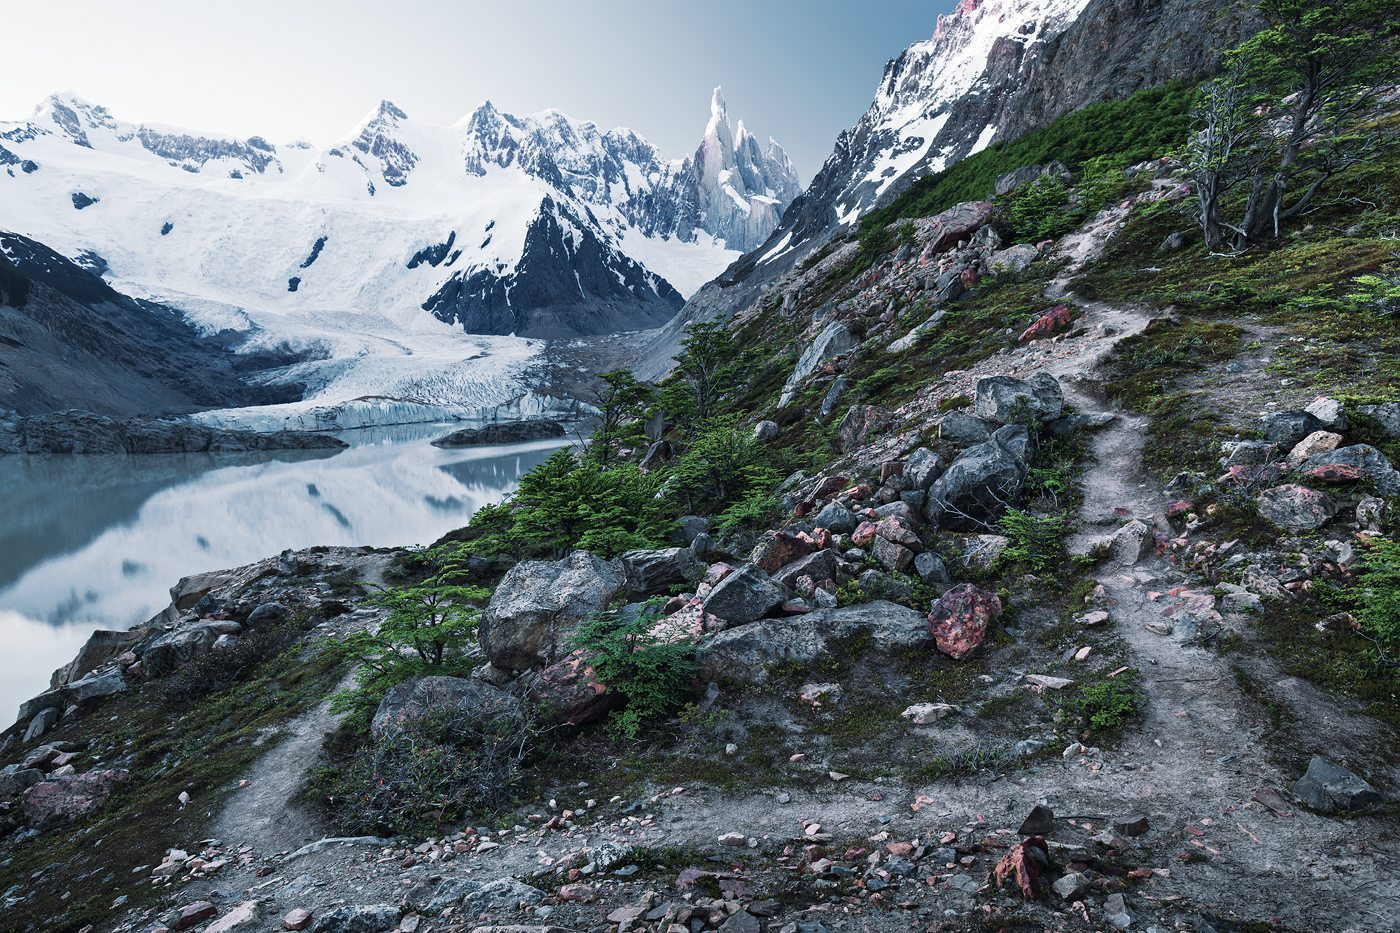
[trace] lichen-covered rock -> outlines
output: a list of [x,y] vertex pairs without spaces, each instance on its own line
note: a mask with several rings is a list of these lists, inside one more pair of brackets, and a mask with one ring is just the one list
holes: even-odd
[[939,426],[939,439],[958,447],[965,448],[985,442],[990,439],[995,426],[979,418],[962,411],[953,411],[944,416]]
[[375,740],[381,739],[386,732],[401,728],[409,722],[422,716],[448,710],[485,719],[520,717],[520,701],[497,687],[477,679],[440,676],[415,676],[394,686],[385,696],[372,719],[371,730]]
[[521,561],[504,576],[482,616],[478,631],[484,655],[496,668],[522,670],[554,663],[566,654],[564,637],[590,615],[604,609],[625,587],[625,574],[620,563],[604,561],[590,552],[579,550],[559,562]]
[[928,631],[934,638],[939,650],[957,660],[965,658],[983,643],[989,626],[1000,616],[1003,607],[997,595],[980,589],[971,584],[961,584],[946,591],[935,605],[927,618]]
[[942,527],[960,530],[971,530],[983,527],[996,519],[1019,492],[1028,471],[1025,453],[1030,437],[1024,427],[1018,425],[1002,428],[988,441],[966,449],[930,488],[923,512],[925,519]]
[[752,562],[766,573],[773,574],[779,569],[813,552],[816,548],[812,541],[786,532],[778,532],[760,544],[751,556]]
[[1322,467],[1351,467],[1370,478],[1380,492],[1387,496],[1400,496],[1400,474],[1381,451],[1371,445],[1361,444],[1339,448],[1314,455],[1303,462],[1300,469],[1306,472]]
[[1268,442],[1276,445],[1281,449],[1290,449],[1314,432],[1325,429],[1323,423],[1313,415],[1301,409],[1270,413],[1262,418],[1262,430]]
[[129,780],[130,774],[124,769],[97,770],[59,780],[43,781],[28,788],[23,794],[21,808],[29,824],[36,825],[51,820],[87,815],[99,811],[104,807],[119,783]]
[[1258,514],[1277,527],[1295,533],[1317,529],[1332,519],[1338,511],[1337,503],[1325,493],[1295,484],[1286,484],[1264,491],[1256,500]]
[[881,407],[869,405],[854,405],[849,409],[837,428],[837,443],[842,453],[849,453],[859,448],[874,434],[886,429],[894,422],[892,413]]
[[1048,849],[1042,836],[1032,836],[1015,845],[998,863],[993,870],[993,880],[998,890],[1012,884],[1026,900],[1038,900],[1042,897],[1041,872],[1050,866]]
[[981,419],[1000,424],[1009,423],[1020,414],[1042,421],[1048,421],[1060,416],[1063,406],[1063,395],[1057,379],[1046,371],[1036,372],[1028,381],[1009,376],[993,376],[979,379],[976,385],[974,413]]
[[1306,773],[1294,786],[1294,793],[1302,800],[1315,809],[1326,812],[1337,810],[1357,811],[1381,802],[1383,798],[1369,783],[1353,773],[1315,754],[1310,761]]
[[538,673],[530,684],[529,695],[547,720],[578,725],[604,715],[620,702],[620,698],[599,679],[595,668],[588,664],[583,651],[575,651],[567,657]]
[[705,565],[697,559],[689,548],[674,547],[660,550],[634,550],[623,553],[619,559],[623,567],[626,580],[626,593],[628,601],[635,601],[666,592],[674,585],[695,585],[705,572]]
[[761,618],[783,603],[790,595],[785,587],[775,582],[760,568],[753,564],[747,564],[730,574],[711,591],[704,604],[705,611],[725,620],[731,626],[742,626]]
[[1132,520],[1113,534],[1111,541],[1111,549],[1114,560],[1123,565],[1133,565],[1151,554],[1155,544],[1155,538],[1152,530],[1144,523],[1138,520]]

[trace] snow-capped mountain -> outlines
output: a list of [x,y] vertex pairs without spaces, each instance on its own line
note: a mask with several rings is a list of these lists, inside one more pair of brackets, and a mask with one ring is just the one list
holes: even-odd
[[[239,351],[303,359],[274,378],[305,382],[316,397],[354,392],[430,396],[433,404],[462,403],[460,362],[485,354],[520,365],[537,353],[527,341],[508,344],[498,339],[586,335],[656,326],[670,319],[689,294],[767,236],[800,189],[792,166],[776,142],[762,149],[742,125],[734,135],[717,88],[708,129],[693,157],[670,161],[638,134],[622,128],[605,132],[553,110],[517,118],[486,103],[450,127],[428,126],[384,101],[342,140],[321,150],[302,140],[287,145],[124,121],[70,93],[52,95],[24,122],[0,123],[0,225],[95,267],[118,292],[176,307],[205,334],[225,332]],[[502,392],[475,384],[467,403],[477,408]]]

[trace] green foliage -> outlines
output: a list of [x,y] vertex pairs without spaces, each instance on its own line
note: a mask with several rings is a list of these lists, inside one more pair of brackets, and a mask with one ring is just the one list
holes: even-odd
[[1060,176],[1044,175],[1031,183],[1023,186],[1013,194],[1011,214],[1014,233],[1012,238],[1017,242],[1036,242],[1050,238],[1057,238],[1075,227],[1077,214],[1067,205],[1069,188]]
[[1124,166],[1161,156],[1181,146],[1188,136],[1195,93],[1190,85],[1175,83],[1139,92],[1123,100],[1095,104],[1057,120],[1049,126],[1008,142],[998,143],[943,170],[920,179],[885,208],[868,213],[861,223],[868,228],[885,226],[900,218],[930,216],[961,202],[985,198],[992,193],[996,176],[1024,166],[1059,160],[1079,175],[1086,162],[1109,155]]
[[686,327],[686,336],[681,339],[681,351],[675,358],[678,367],[661,383],[660,404],[668,418],[689,433],[696,427],[731,411],[747,384],[744,374],[756,365],[750,354],[741,354],[724,322],[693,322]]
[[640,611],[595,615],[583,623],[569,635],[570,644],[583,651],[602,682],[626,698],[625,708],[610,715],[608,729],[615,734],[634,739],[646,722],[674,712],[683,705],[693,677],[695,639],[685,637],[665,640],[652,631],[660,615],[661,599],[655,598],[645,603]]
[[1015,509],[1009,509],[997,524],[1001,532],[1010,542],[1002,552],[1001,558],[1014,564],[1025,564],[1034,573],[1039,574],[1059,566],[1065,558],[1065,542],[1070,525],[1068,515],[1034,516]]
[[1083,686],[1064,700],[1063,708],[1095,731],[1107,731],[1121,727],[1139,712],[1141,699],[1136,689],[1124,680],[1110,680]]
[[488,718],[447,709],[413,719],[374,742],[362,745],[335,768],[323,768],[312,774],[312,793],[326,804],[328,816],[337,833],[345,835],[377,834],[390,835],[429,830],[431,826],[462,819],[480,810],[498,808],[509,803],[537,734],[532,724],[513,717]]
[[615,463],[607,467],[591,457],[579,462],[566,447],[523,476],[519,488],[507,503],[479,510],[471,519],[471,529],[481,528],[482,534],[465,546],[471,553],[489,555],[545,552],[558,559],[577,549],[587,549],[609,559],[627,550],[662,545],[671,517],[664,502],[655,498],[665,478],[657,473],[644,474],[632,463]]
[[[747,498],[752,493],[766,495],[782,478],[774,465],[772,455],[736,414],[711,419],[699,427],[700,433],[673,467],[669,485],[676,494],[684,496],[691,510],[699,503],[728,503]],[[745,510],[752,512],[756,503],[751,503]]]
[[289,622],[244,635],[227,647],[200,656],[168,678],[161,684],[161,693],[165,698],[181,703],[188,704],[231,688],[247,677],[250,672],[263,662],[281,653],[295,643],[301,633],[301,626]]
[[1364,579],[1364,587],[1368,592],[1357,615],[1364,630],[1379,640],[1384,648],[1391,652],[1400,653],[1400,544],[1387,539],[1376,539],[1366,553],[1366,564],[1369,570]]
[[419,674],[466,675],[475,664],[465,653],[476,633],[480,604],[489,598],[489,591],[479,587],[457,585],[451,581],[461,576],[466,558],[466,547],[455,543],[435,547],[425,555],[429,574],[419,583],[391,588],[371,600],[389,612],[377,632],[360,631],[328,646],[333,653],[357,663],[356,687],[339,692],[331,705],[334,712],[373,708],[395,684]]
[[651,385],[638,382],[630,371],[621,370],[600,374],[601,383],[594,393],[595,402],[599,410],[601,422],[587,445],[587,456],[605,465],[611,460],[615,448],[626,438],[640,433],[640,420],[657,391]]

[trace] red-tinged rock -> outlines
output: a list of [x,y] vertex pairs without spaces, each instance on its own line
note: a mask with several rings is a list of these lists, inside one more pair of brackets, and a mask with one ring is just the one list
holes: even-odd
[[648,631],[648,636],[657,642],[667,644],[699,640],[705,633],[721,630],[725,627],[721,620],[711,614],[704,612],[702,604],[690,603],[683,608],[656,621]]
[[1002,610],[1001,601],[997,595],[980,589],[970,584],[960,584],[947,590],[935,605],[928,618],[930,634],[934,636],[938,649],[952,658],[962,660],[983,643],[989,626],[998,618]]
[[854,546],[861,547],[868,547],[873,541],[876,536],[877,523],[866,521],[862,521],[853,533],[851,539]]
[[812,536],[811,535],[816,551],[825,550],[832,547],[834,543],[832,534],[829,530],[822,528],[814,529]]
[[1355,465],[1338,463],[1313,467],[1305,472],[1304,476],[1313,481],[1336,484],[1356,482],[1369,476],[1366,470]]
[[814,611],[814,607],[801,598],[788,599],[781,604],[781,609],[785,614],[792,615],[806,614]]
[[843,492],[844,496],[856,501],[860,501],[869,498],[873,492],[870,486],[865,484],[853,486]]
[[798,501],[794,507],[794,517],[798,519],[804,518],[815,506],[815,502],[811,500]]
[[257,877],[266,877],[276,872],[276,868],[271,866],[262,866],[257,869],[255,873]]
[[904,477],[905,462],[901,461],[884,461],[881,465],[881,482],[882,484],[893,476]]
[[961,271],[960,278],[962,283],[966,288],[971,289],[977,284],[980,279],[980,274],[975,267],[969,267]]
[[589,903],[597,899],[598,893],[594,886],[587,884],[566,884],[558,889],[557,893],[559,898],[566,901],[574,901],[582,903]]
[[812,499],[828,499],[847,487],[850,483],[849,477],[842,475],[836,475],[825,478],[812,493]]
[[1187,500],[1171,500],[1167,503],[1166,510],[1166,516],[1170,519],[1185,515],[1194,510],[1194,503]]
[[205,901],[198,901],[181,909],[179,918],[176,922],[176,930],[186,930],[217,915],[217,908],[212,903]]
[[298,908],[290,911],[283,917],[283,926],[286,930],[297,931],[303,930],[309,925],[312,918],[312,913],[304,909]]
[[604,715],[613,708],[618,699],[598,678],[594,667],[586,663],[584,651],[575,651],[564,659],[544,669],[530,689],[530,695],[547,717],[557,722],[578,725]]
[[68,752],[63,752],[54,757],[51,762],[51,767],[55,769],[62,767],[70,763],[76,757],[74,753]]
[[913,845],[907,842],[891,842],[886,845],[886,849],[893,855],[902,857],[910,855],[914,849]]
[[924,224],[927,232],[925,255],[937,254],[952,248],[961,240],[969,240],[972,234],[990,221],[995,207],[988,202],[963,202],[940,213]]
[[693,888],[703,879],[716,877],[715,873],[699,869],[685,869],[678,874],[675,887],[682,892]]
[[26,790],[20,805],[30,825],[36,825],[51,819],[76,817],[96,812],[104,807],[118,784],[129,779],[130,775],[126,769],[94,771],[61,780],[39,782]]
[[1017,342],[1024,343],[1038,339],[1046,339],[1071,328],[1073,321],[1073,313],[1069,306],[1061,304],[1047,312],[1020,335]]
[[902,521],[892,515],[883,519],[876,524],[874,534],[894,543],[903,545],[914,550],[922,550],[922,544],[918,536]]
[[1315,530],[1325,524],[1337,514],[1338,504],[1324,492],[1293,484],[1286,484],[1264,491],[1256,500],[1258,514],[1277,527],[1296,533]]
[[1129,871],[1127,877],[1134,879],[1144,879],[1152,877],[1153,873],[1153,870],[1149,868],[1143,868],[1139,869],[1133,869]]
[[1032,836],[1015,845],[997,864],[993,872],[993,880],[997,888],[1001,889],[1008,884],[1014,884],[1026,900],[1039,900],[1042,894],[1040,880],[1041,864],[1048,865],[1048,850],[1042,836]]
[[785,532],[777,532],[774,537],[763,544],[760,548],[754,563],[767,574],[774,574],[782,567],[818,550],[811,541]]

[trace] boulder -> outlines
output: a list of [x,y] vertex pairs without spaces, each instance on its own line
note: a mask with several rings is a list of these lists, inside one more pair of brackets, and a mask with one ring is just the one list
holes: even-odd
[[967,291],[967,285],[964,279],[964,270],[955,268],[940,275],[936,282],[934,298],[934,303],[944,303],[959,300]]
[[835,534],[849,534],[857,528],[858,521],[854,513],[835,502],[830,502],[809,520],[815,528],[824,528]]
[[244,624],[250,629],[255,630],[285,623],[289,616],[288,608],[280,602],[272,601],[258,604],[247,617]]
[[175,629],[161,634],[137,649],[142,665],[142,669],[149,677],[161,677],[210,651],[221,633],[208,625],[194,625]]
[[772,579],[783,586],[795,587],[799,576],[810,576],[813,581],[832,580],[836,578],[840,557],[834,549],[823,549],[803,557],[781,568],[772,575]]
[[941,253],[953,247],[961,240],[969,240],[973,234],[991,220],[995,210],[995,206],[988,202],[975,201],[960,203],[941,212],[929,220],[921,222],[925,244],[924,255]]
[[1363,405],[1359,407],[1359,411],[1371,419],[1373,423],[1381,432],[1390,437],[1400,437],[1400,401],[1393,401],[1378,405]]
[[939,439],[958,447],[965,448],[988,441],[995,427],[979,418],[962,411],[954,411],[945,415],[939,426]]
[[951,584],[952,580],[942,560],[933,551],[926,551],[914,557],[914,570],[925,584],[945,585]]
[[519,718],[521,712],[519,700],[496,687],[477,679],[440,676],[415,676],[392,687],[380,704],[372,720],[371,730],[376,741],[387,733],[401,728],[409,722],[427,714],[451,710],[474,718],[493,719],[502,717]]
[[837,428],[837,443],[843,453],[850,453],[864,444],[871,435],[887,428],[893,424],[893,414],[887,410],[873,405],[855,405],[849,409]]
[[1153,531],[1144,523],[1138,520],[1132,520],[1112,535],[1110,546],[1114,560],[1123,565],[1133,565],[1151,554],[1155,545],[1155,537]]
[[1306,461],[1313,456],[1335,450],[1343,439],[1342,435],[1326,431],[1319,431],[1311,434],[1294,446],[1286,457],[1285,464],[1289,469],[1297,469]]
[[881,520],[894,519],[906,526],[912,528],[921,525],[922,521],[916,509],[902,499],[880,506],[874,510],[877,518]]
[[69,684],[65,689],[66,698],[71,703],[87,707],[95,705],[101,700],[127,690],[127,685],[120,669],[114,667],[102,673],[92,673],[80,680]]
[[1019,188],[1038,179],[1046,171],[1042,165],[1037,164],[1018,168],[996,177],[994,184],[994,189],[997,196],[1001,197],[1012,193]]
[[684,547],[690,547],[698,535],[704,534],[708,532],[710,524],[709,520],[701,516],[689,515],[682,515],[676,522],[669,535],[670,540]]
[[576,651],[564,659],[546,668],[538,674],[529,686],[529,696],[547,719],[553,722],[579,725],[604,715],[617,706],[621,698],[600,681],[595,668],[588,664],[582,651]]
[[187,930],[216,916],[218,911],[213,903],[206,901],[196,901],[180,909],[178,918],[175,923],[175,930],[180,931]]
[[1006,436],[969,447],[951,464],[947,470],[930,488],[924,508],[924,517],[934,524],[958,530],[976,530],[995,520],[1018,493],[1026,477],[1028,468],[1025,459],[1012,451],[1025,448],[1020,434],[1009,432]]
[[626,580],[626,593],[628,601],[636,601],[665,592],[675,585],[694,585],[704,574],[706,567],[688,548],[675,547],[661,550],[636,550],[623,553],[620,558]]
[[233,581],[236,574],[232,571],[212,571],[182,578],[169,590],[173,606],[179,610],[192,609],[206,594]]
[[1073,326],[1073,312],[1068,305],[1061,304],[1044,313],[1038,320],[1027,328],[1018,338],[1018,342],[1023,343],[1039,339],[1045,339],[1068,330]]
[[[673,457],[673,452],[670,442],[663,440],[659,440],[651,443],[637,468],[644,473],[658,468]],[[766,424],[772,424],[776,435],[776,425],[771,422],[761,422],[760,426]]]
[[874,540],[872,548],[872,556],[887,570],[891,572],[904,572],[912,566],[915,556],[912,550],[878,535]]
[[1264,491],[1256,501],[1258,514],[1275,526],[1293,533],[1315,530],[1330,521],[1337,513],[1338,507],[1335,501],[1325,493],[1295,484],[1287,484]]
[[1348,421],[1343,403],[1336,399],[1325,397],[1320,397],[1302,410],[1317,418],[1327,430],[1340,432],[1348,429]]
[[910,586],[898,579],[880,570],[868,569],[861,572],[856,580],[857,586],[867,599],[904,600],[908,599],[912,592]]
[[45,777],[44,772],[37,768],[25,768],[15,763],[0,770],[0,799],[12,798],[21,794],[29,788],[43,781]]
[[1290,449],[1311,434],[1325,428],[1321,421],[1310,413],[1300,410],[1292,410],[1272,413],[1262,418],[1262,430],[1267,440],[1281,449]]
[[548,421],[511,421],[484,425],[480,428],[459,430],[433,441],[432,446],[446,449],[485,445],[512,444],[563,437],[566,433],[563,425]]
[[900,353],[914,346],[920,338],[936,329],[947,314],[947,310],[939,309],[922,323],[914,327],[904,336],[891,343],[888,348],[889,353]]
[[385,933],[394,929],[398,924],[400,911],[397,907],[388,904],[335,907],[320,913],[311,927],[311,933]]
[[1327,812],[1338,810],[1357,811],[1382,802],[1382,797],[1373,787],[1357,775],[1315,754],[1311,759],[1304,775],[1295,785],[1293,789],[1298,798],[1317,810]]
[[118,784],[129,780],[129,771],[121,770],[92,771],[56,781],[42,781],[31,786],[23,794],[21,806],[26,819],[31,825],[37,825],[52,819],[61,819],[87,815],[102,810]]
[[1086,412],[1067,415],[1046,422],[1045,426],[1056,436],[1066,436],[1079,429],[1085,428],[1092,429],[1102,427],[1116,419],[1117,415],[1111,412]]
[[901,713],[901,717],[906,719],[915,725],[930,725],[954,713],[960,712],[960,707],[944,703],[922,703],[910,706]]
[[243,902],[210,925],[205,929],[204,933],[224,933],[256,926],[260,922],[259,905],[255,899]]
[[771,440],[777,436],[780,430],[779,425],[775,422],[768,420],[762,420],[755,425],[753,433],[754,439],[760,442],[766,442]]
[[905,465],[904,476],[910,489],[926,491],[943,471],[943,464],[938,454],[921,446],[910,455]]
[[783,397],[788,397],[792,390],[812,373],[823,361],[848,353],[855,347],[856,341],[844,323],[838,321],[827,325],[799,359],[783,388]]
[[1226,442],[1222,447],[1226,455],[1221,461],[1221,465],[1226,468],[1239,465],[1257,465],[1272,462],[1279,446],[1269,441],[1238,441],[1236,442]]
[[790,595],[787,588],[771,580],[768,574],[754,564],[745,564],[716,585],[704,603],[704,610],[724,620],[731,626],[741,626],[761,618],[782,604]]
[[833,380],[820,405],[819,414],[821,418],[826,418],[835,410],[840,399],[850,385],[848,379],[843,375]]
[[995,250],[1000,249],[1003,242],[1001,236],[992,225],[988,224],[978,229],[969,242],[971,246],[978,249]]
[[484,656],[497,668],[519,670],[553,663],[566,655],[565,636],[589,616],[602,611],[625,587],[625,574],[620,562],[608,562],[582,549],[557,562],[521,561],[507,572],[481,616],[479,635]]
[[94,631],[72,662],[56,671],[49,686],[56,688],[83,678],[87,674],[101,667],[135,645],[150,634],[149,629],[141,628],[134,631],[122,631],[100,630]]
[[755,548],[751,556],[751,561],[766,573],[774,573],[780,568],[816,550],[816,546],[810,539],[783,532],[778,532]]
[[713,678],[724,676],[744,683],[759,684],[767,682],[769,666],[784,662],[809,665],[842,641],[867,631],[871,640],[871,650],[885,654],[928,648],[932,642],[923,616],[916,611],[885,601],[875,602],[835,609],[825,609],[798,616],[781,619],[764,619],[752,624],[722,632],[701,647],[697,654],[702,676]]
[[1370,478],[1380,492],[1387,496],[1400,496],[1400,474],[1380,450],[1370,445],[1360,444],[1340,448],[1311,456],[1299,468],[1305,472],[1324,466],[1354,468]]
[[1028,381],[1009,376],[995,376],[980,378],[976,384],[974,412],[978,418],[1000,424],[1011,422],[1024,410],[1024,416],[1041,421],[1048,421],[1059,417],[1063,407],[1063,395],[1057,379],[1045,371],[1035,373]]
[[935,605],[927,618],[927,627],[939,650],[957,660],[963,659],[983,643],[989,626],[1000,616],[1002,608],[998,595],[980,589],[970,584],[960,584],[946,591]]
[[1363,496],[1355,508],[1356,523],[1363,529],[1374,532],[1380,532],[1385,522],[1386,514],[1386,503],[1384,499],[1372,496]]
[[1015,273],[1023,271],[1036,261],[1039,256],[1039,251],[1037,247],[1031,244],[1018,244],[1005,249],[999,250],[993,253],[989,260],[989,267],[993,272],[1000,271]]

